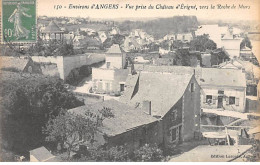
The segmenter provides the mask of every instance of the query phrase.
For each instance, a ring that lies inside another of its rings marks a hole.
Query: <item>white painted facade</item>
[[[191,33],[180,33],[182,34],[177,34],[176,36],[176,40],[179,40],[183,42],[187,41],[185,42],[190,42],[193,38]]]
[[[214,25],[202,25],[198,28],[196,32],[195,31],[196,36],[207,34],[209,35],[209,39],[213,40],[217,45],[217,48],[221,48],[221,36],[224,30],[216,24]]]
[[[126,56],[123,52],[122,54],[112,54],[106,55],[106,65],[105,67],[109,69],[120,69],[124,68],[124,67],[126,63]]]
[[[241,112],[245,112],[246,97],[246,87],[219,87],[205,86],[201,86],[202,89],[201,94],[201,106],[202,108],[211,109],[221,109],[235,111]],[[234,102],[232,104],[232,100],[230,100],[234,98]],[[212,100],[208,99],[211,97],[209,96],[212,96]],[[225,93],[223,93],[219,91],[223,91]]]
[[[120,95],[120,93],[124,91],[124,86],[129,70],[127,69],[112,69],[96,68],[92,68],[92,76],[93,86],[92,88],[95,93],[105,93],[115,95]]]
[[[221,39],[221,46],[225,48],[224,49],[228,52],[229,56],[231,59],[235,57],[239,57],[240,55],[240,44],[242,40],[240,39],[242,38],[235,38],[233,39]]]

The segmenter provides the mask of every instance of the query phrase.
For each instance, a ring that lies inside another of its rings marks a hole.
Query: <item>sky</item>
[[[194,15],[202,19],[220,19],[249,20],[260,20],[260,15],[259,10],[260,4],[260,0],[195,0],[97,0],[93,1],[89,0],[38,0],[38,15],[55,16],[81,17],[100,18],[108,19],[125,18],[135,18],[142,17],[146,18],[161,17],[170,17],[178,15]],[[170,10],[154,9],[142,9],[144,10],[127,9],[125,8],[126,4],[133,5],[134,7],[137,5],[145,5],[149,6],[151,4],[155,6],[158,4],[170,6],[175,6],[183,4],[184,6],[189,5],[196,5],[197,10],[177,9]],[[120,4],[118,9],[101,9],[97,10],[91,9],[68,9],[69,4],[78,5],[82,5],[103,4]],[[237,6],[236,9],[199,9],[199,6],[210,6],[211,4],[215,6],[218,4],[225,5],[233,5]],[[238,9],[238,4],[246,6],[250,6],[250,9]],[[54,8],[55,5],[62,5],[62,9],[56,10]],[[66,6],[66,9],[63,7]]]

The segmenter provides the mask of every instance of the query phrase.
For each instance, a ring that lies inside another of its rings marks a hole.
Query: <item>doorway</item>
[[[223,106],[223,96],[218,96],[218,101],[217,108],[222,108]]]

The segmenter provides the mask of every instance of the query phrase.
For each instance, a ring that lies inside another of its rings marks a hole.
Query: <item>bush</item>
[[[155,144],[155,145],[146,144],[138,150],[134,151],[134,160],[137,161],[142,161],[146,162],[157,161],[157,162],[162,160],[163,156],[163,153],[161,149]]]
[[[129,160],[129,154],[126,150],[124,146],[117,146],[109,149],[108,150],[100,148],[90,148],[88,149],[84,147],[85,149],[80,151],[81,155],[79,159],[75,159],[72,161],[95,161],[102,162],[106,161],[113,162],[125,162]]]

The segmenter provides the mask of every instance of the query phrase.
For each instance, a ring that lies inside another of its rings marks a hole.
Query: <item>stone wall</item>
[[[32,56],[32,60],[36,62],[43,63],[52,63],[57,65],[58,71],[61,79],[65,80],[66,78],[73,69],[78,68],[85,65],[89,65],[100,62],[105,61],[105,55],[103,54],[91,53],[93,54],[87,53],[85,54],[69,56],[46,56],[48,57],[40,56]]]

